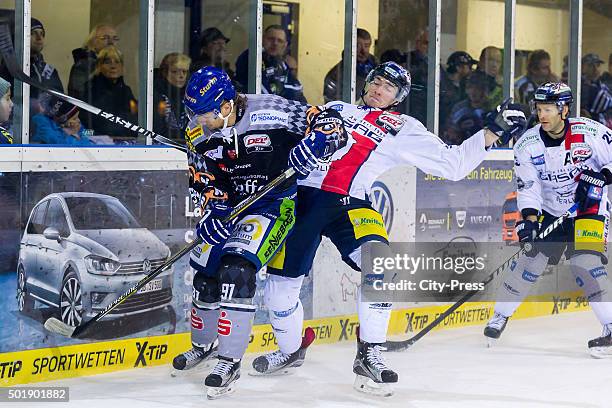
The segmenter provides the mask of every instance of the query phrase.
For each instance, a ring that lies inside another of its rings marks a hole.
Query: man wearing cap
[[[439,120],[441,129],[446,122],[453,106],[465,98],[464,79],[473,72],[475,66],[478,62],[471,55],[464,51],[455,51],[447,58],[447,70],[440,69],[440,105]]]
[[[42,51],[45,45],[45,41],[46,31],[41,21],[32,17],[31,22],[31,36],[30,75],[45,86],[60,92],[64,91],[62,83],[56,68],[46,62],[42,54]],[[32,114],[37,113],[42,109],[38,103],[38,99],[40,94],[40,90],[34,87],[30,87],[30,96],[32,99]],[[2,71],[0,75],[13,83],[13,77],[3,65]]]
[[[288,41],[285,29],[279,25],[270,25],[265,29],[263,34],[262,67],[262,93],[266,93],[278,95],[288,99],[302,102],[306,102],[303,92],[303,87],[286,61]],[[236,62],[236,84],[238,89],[244,92],[248,91],[248,67],[249,51],[247,48],[238,58]]]
[[[205,66],[214,66],[223,70],[233,79],[235,75],[231,69],[229,63],[226,59],[226,44],[231,40],[215,27],[211,27],[202,31],[200,42],[201,45],[199,57],[193,61],[190,68],[190,72],[192,73]]]
[[[47,112],[34,115],[32,119],[33,124],[32,139],[33,143],[64,145],[73,145],[84,146],[93,144],[88,137],[89,131],[83,127],[79,118],[79,108],[59,98],[52,97],[49,103],[49,108]]]
[[[597,54],[589,53],[582,58],[582,76],[581,99],[581,107],[582,115],[587,116],[603,124],[611,125],[608,122],[612,116],[612,95],[608,87],[601,80],[601,66],[604,62]]]
[[[525,110],[529,110],[529,103],[532,99],[537,88],[547,82],[558,82],[558,78],[551,72],[551,59],[549,53],[543,49],[539,49],[530,53],[527,60],[527,74],[517,79],[515,83],[515,98],[516,102],[525,105]]]

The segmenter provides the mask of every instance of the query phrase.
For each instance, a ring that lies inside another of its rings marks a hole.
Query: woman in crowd
[[[93,78],[85,84],[87,98],[84,99],[92,105],[115,115],[132,123],[137,123],[137,103],[130,87],[124,81],[123,77],[124,61],[122,53],[114,46],[109,46],[104,48],[99,52]],[[137,135],[121,125],[113,123],[98,116],[88,114],[83,117],[84,126],[89,129],[93,129],[95,134],[134,139]]]
[[[154,131],[167,137],[175,139],[183,139],[182,130],[185,124],[186,116],[182,101],[185,91],[185,86],[187,82],[191,60],[187,55],[175,52],[166,55],[162,60],[159,69],[155,72],[154,91]]]

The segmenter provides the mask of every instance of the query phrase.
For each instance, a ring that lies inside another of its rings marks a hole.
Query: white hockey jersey
[[[382,110],[335,101],[324,105],[338,111],[344,119],[349,138],[347,145],[335,152],[330,161],[321,165],[297,184],[318,188],[322,190],[364,199],[368,196],[372,185],[380,175],[392,168],[404,165],[412,165],[429,174],[453,180],[459,180],[465,177],[479,164],[483,161],[486,155],[484,131],[478,132],[459,146],[449,146],[429,131],[417,120],[408,116]]]
[[[526,131],[514,146],[515,170],[518,187],[518,206],[520,210],[530,208],[540,211],[544,210],[554,216],[560,216],[574,204],[575,191],[578,183],[574,178],[584,169],[600,171],[604,168],[612,169],[612,131],[603,125],[590,119],[580,117],[569,119],[569,125],[563,138],[553,139],[537,125]],[[607,214],[607,205],[602,205],[599,210],[601,215]],[[607,197],[607,186],[604,190],[604,197]]]

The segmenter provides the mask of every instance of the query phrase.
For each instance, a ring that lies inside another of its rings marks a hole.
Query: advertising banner
[[[51,315],[72,326],[90,319],[194,238],[193,232],[198,219],[194,217],[188,192],[188,172],[181,170],[125,170],[121,171],[76,171],[2,172],[0,178],[0,290],[3,294],[0,309],[0,353],[74,344],[76,340],[50,334],[42,327]],[[97,326],[86,341],[90,342],[126,338],[135,338],[189,332],[193,273],[185,256],[112,311]],[[258,273],[258,286],[255,301],[260,306],[256,315],[256,325],[269,322],[267,310],[263,307],[262,284],[267,274],[263,270]],[[312,281],[307,279],[302,294],[306,318],[312,318]]]

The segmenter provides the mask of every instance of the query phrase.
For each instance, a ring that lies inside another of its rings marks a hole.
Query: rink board
[[[190,348],[190,333],[178,334],[83,344],[0,354],[0,386],[34,383],[72,377],[92,375],[115,371],[159,365],[169,364],[175,355]],[[410,337],[424,327],[446,309],[449,305],[438,305],[394,310],[389,324],[389,336],[402,335],[401,340]],[[304,327],[313,327],[316,336],[315,344],[325,344],[343,341],[355,341],[358,324],[357,314],[319,319],[307,320]],[[547,302],[543,301],[524,303],[517,311],[513,318],[525,318],[552,315],[562,313],[588,310],[588,304],[580,292],[572,292],[556,296],[553,301]],[[492,304],[473,302],[461,307],[441,323],[437,330],[485,324],[492,314]],[[254,326],[247,353],[259,353],[272,350],[277,346],[270,324]],[[399,341],[401,337],[391,337]]]

